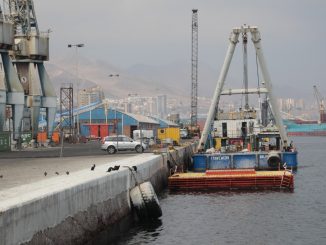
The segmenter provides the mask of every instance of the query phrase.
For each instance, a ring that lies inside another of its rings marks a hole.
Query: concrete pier
[[[184,148],[177,150],[162,154],[142,154],[117,160],[112,162],[99,157],[93,161],[97,165],[94,171],[90,171],[90,166],[86,169],[75,171],[57,176],[53,176],[22,185],[18,185],[0,190],[0,244],[83,244],[103,229],[107,229],[112,225],[130,214],[132,208],[130,203],[129,190],[135,186],[135,181],[128,169],[122,166],[137,166],[137,179],[145,181],[150,180],[157,191],[166,185],[170,167],[176,163],[181,164],[190,157],[191,151]],[[106,172],[109,166],[120,165],[120,170],[111,172]],[[51,161],[60,161],[60,159],[51,159]],[[86,159],[79,159],[80,162]]]

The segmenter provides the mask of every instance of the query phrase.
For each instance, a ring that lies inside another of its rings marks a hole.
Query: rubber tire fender
[[[146,182],[134,187],[130,192],[130,196],[132,204],[136,211],[137,215],[140,220],[152,219],[156,219],[162,216],[162,211],[160,206],[159,201],[152,185],[150,182]]]

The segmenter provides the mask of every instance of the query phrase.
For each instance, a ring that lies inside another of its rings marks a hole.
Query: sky
[[[200,78],[200,66],[207,65],[216,71],[216,80],[223,62],[228,44],[228,38],[232,28],[245,24],[258,26],[262,36],[262,43],[267,64],[276,90],[289,91],[298,91],[297,97],[308,98],[313,98],[313,91],[312,87],[315,83],[326,98],[326,27],[326,0],[276,0],[272,1],[262,0],[163,0],[57,0],[34,0],[39,26],[41,30],[51,29],[50,51],[52,60],[59,60],[72,50],[67,49],[67,43],[84,43],[85,47],[79,50],[81,55],[89,58],[102,60],[118,67],[127,68],[137,64],[153,65],[158,67],[173,63],[190,63],[191,53],[191,17],[193,8],[198,9],[199,23],[199,80]]]

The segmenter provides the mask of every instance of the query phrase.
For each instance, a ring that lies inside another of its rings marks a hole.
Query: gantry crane
[[[320,117],[320,121],[321,123],[325,123],[326,121],[325,105],[323,96],[321,94],[317,88],[317,86],[315,85],[313,86],[314,92],[314,94],[317,101],[317,104],[319,109]]]
[[[8,4],[7,13],[5,13],[5,18],[13,24],[14,32],[14,45],[13,49],[10,53],[11,58],[16,68],[24,92],[25,100],[25,114],[30,115],[29,122],[22,124],[27,126],[25,130],[32,130],[32,139],[37,140],[39,117],[41,108],[46,108],[47,126],[47,135],[49,140],[51,140],[54,120],[56,111],[56,95],[43,63],[49,59],[49,32],[40,33],[38,26],[33,0],[7,0],[6,3]]]

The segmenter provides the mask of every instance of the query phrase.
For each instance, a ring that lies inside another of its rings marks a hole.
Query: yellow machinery
[[[159,128],[157,134],[158,139],[162,140],[161,141],[161,142],[177,144],[177,146],[180,142],[180,128]]]
[[[222,139],[220,138],[214,138],[215,140],[215,149],[216,149],[220,150],[222,146]]]

